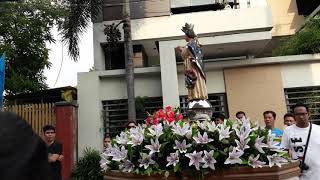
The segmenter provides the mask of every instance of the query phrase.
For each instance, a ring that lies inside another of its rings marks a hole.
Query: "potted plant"
[[[224,124],[217,125],[212,121],[208,120],[200,122],[191,122],[184,120],[182,115],[177,110],[167,107],[156,112],[147,118],[145,124],[124,131],[114,139],[111,147],[101,154],[101,166],[105,172],[105,179],[149,179],[151,180],[164,178],[171,179],[209,179],[214,177],[222,179],[227,177],[234,180],[243,179],[248,179],[249,174],[262,179],[273,178],[279,179],[284,178],[298,176],[299,170],[297,163],[290,163],[287,152],[280,150],[278,146],[279,141],[270,131],[252,123],[248,119],[231,121],[232,120],[225,120]]]

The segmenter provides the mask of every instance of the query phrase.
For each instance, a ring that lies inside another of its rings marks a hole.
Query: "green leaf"
[[[192,136],[199,134],[198,133],[198,129],[196,128],[192,128]]]
[[[180,171],[180,164],[179,163],[175,166],[174,167],[174,172],[176,172]]]
[[[86,148],[83,153],[85,155],[82,157],[80,157],[73,170],[71,175],[72,179],[102,179],[102,172],[100,166],[100,162],[101,158],[100,157],[100,153],[96,150],[90,148]]]
[[[218,150],[219,153],[223,155],[227,156],[229,152],[228,148],[225,148],[224,151]]]
[[[242,160],[242,164],[245,165],[249,165],[248,161],[246,159],[242,158],[239,158]]]
[[[221,151],[216,151],[215,150],[214,155],[215,160],[219,155],[220,153],[219,152]]]
[[[224,138],[221,142],[224,144],[230,144],[229,140],[225,139]]]
[[[128,152],[130,161],[132,161],[133,154],[132,145],[128,145]]]
[[[146,175],[147,173],[149,177],[150,176],[152,172],[152,168],[150,167],[148,167],[145,171]]]
[[[231,120],[227,120],[226,123],[227,126],[232,127],[233,124]]]
[[[211,150],[217,149],[213,146],[215,145],[209,144],[207,144],[207,147]]]
[[[185,123],[183,121],[179,121],[179,126],[182,127],[183,127],[183,123]]]

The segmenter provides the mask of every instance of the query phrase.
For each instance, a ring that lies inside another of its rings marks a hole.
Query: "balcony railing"
[[[224,9],[228,4],[231,8],[235,9],[244,8],[256,7],[267,6],[267,1],[265,0],[171,0],[171,8],[173,9],[180,8],[193,7],[210,6],[214,9]]]

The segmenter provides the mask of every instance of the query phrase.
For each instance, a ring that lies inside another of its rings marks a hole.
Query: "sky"
[[[47,47],[50,49],[49,54],[49,60],[52,64],[52,67],[49,69],[45,69],[44,73],[47,78],[46,82],[50,88],[54,88],[66,86],[77,86],[77,72],[88,72],[91,67],[93,67],[93,51],[92,28],[92,24],[87,30],[87,32],[81,36],[80,51],[80,57],[76,63],[68,56],[67,46],[63,46],[61,40],[61,36],[58,35],[57,29],[53,29],[52,32],[56,40],[56,44],[47,44]],[[60,75],[58,76],[60,67],[61,69]]]

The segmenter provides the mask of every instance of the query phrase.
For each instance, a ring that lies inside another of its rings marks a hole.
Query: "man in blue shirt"
[[[283,133],[279,128],[275,128],[276,113],[273,111],[266,111],[263,113],[265,125],[267,129],[270,129],[272,134],[273,134],[277,137],[281,137]]]

